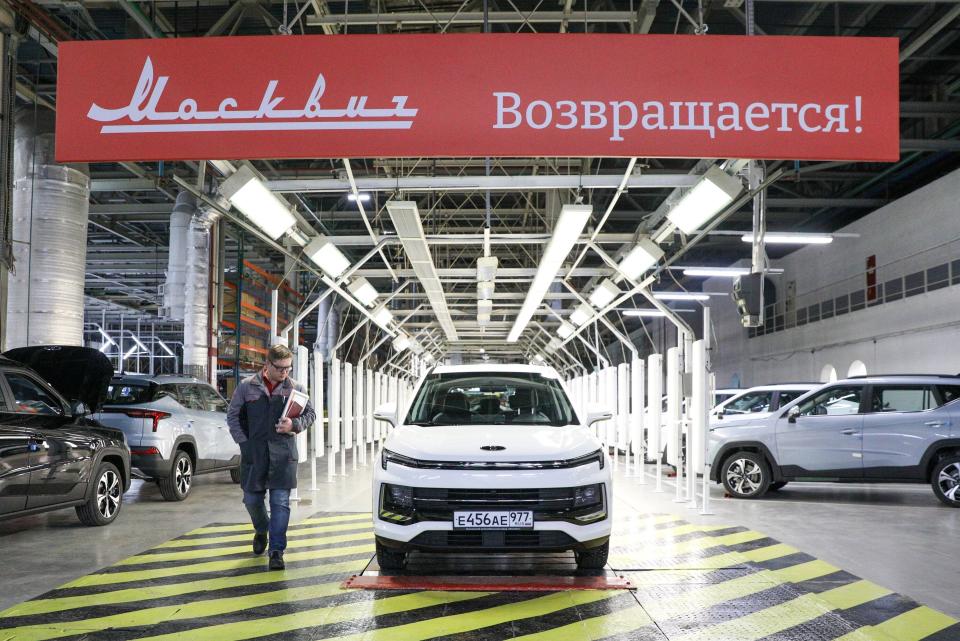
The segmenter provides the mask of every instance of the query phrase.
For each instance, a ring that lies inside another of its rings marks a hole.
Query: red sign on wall
[[[898,40],[894,38],[871,38],[529,34],[282,36],[76,42],[61,43],[58,80],[57,159],[62,162],[141,160],[435,156],[616,156],[891,161],[899,158]]]

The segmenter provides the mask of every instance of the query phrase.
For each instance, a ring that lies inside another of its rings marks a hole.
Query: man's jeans
[[[270,489],[270,513],[268,517],[264,501],[266,492],[250,492],[244,491],[243,501],[252,520],[256,533],[269,532],[269,552],[284,551],[286,547],[286,535],[290,513],[289,501],[290,489]]]

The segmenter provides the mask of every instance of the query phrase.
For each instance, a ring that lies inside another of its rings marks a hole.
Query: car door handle
[[[848,428],[841,431],[842,434],[847,435],[853,435],[857,433],[857,430]]]
[[[929,421],[924,423],[925,425],[933,427],[940,427],[945,426],[950,424],[949,421]]]

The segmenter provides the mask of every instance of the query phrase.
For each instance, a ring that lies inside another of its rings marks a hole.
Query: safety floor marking
[[[268,572],[265,557],[254,557],[249,550],[252,530],[249,524],[210,524],[0,612],[0,641],[92,640],[237,641],[242,639],[388,641],[482,641],[500,639],[543,641],[629,640],[644,641],[960,641],[960,622],[759,533],[742,527],[691,524],[670,513],[617,515],[609,564],[637,588],[631,592],[608,590],[548,593],[342,590],[341,581],[364,570],[374,550],[369,513],[318,514],[290,526],[286,571]]]

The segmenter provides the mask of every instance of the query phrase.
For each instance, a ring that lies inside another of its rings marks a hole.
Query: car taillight
[[[149,456],[150,455],[159,455],[160,453],[157,447],[149,447],[147,448],[139,448],[131,449],[131,455]]]
[[[107,413],[122,413],[130,417],[137,418],[145,418],[152,419],[152,431],[157,432],[159,421],[171,416],[171,413],[156,410],[138,409],[127,409],[111,408],[102,410]]]

